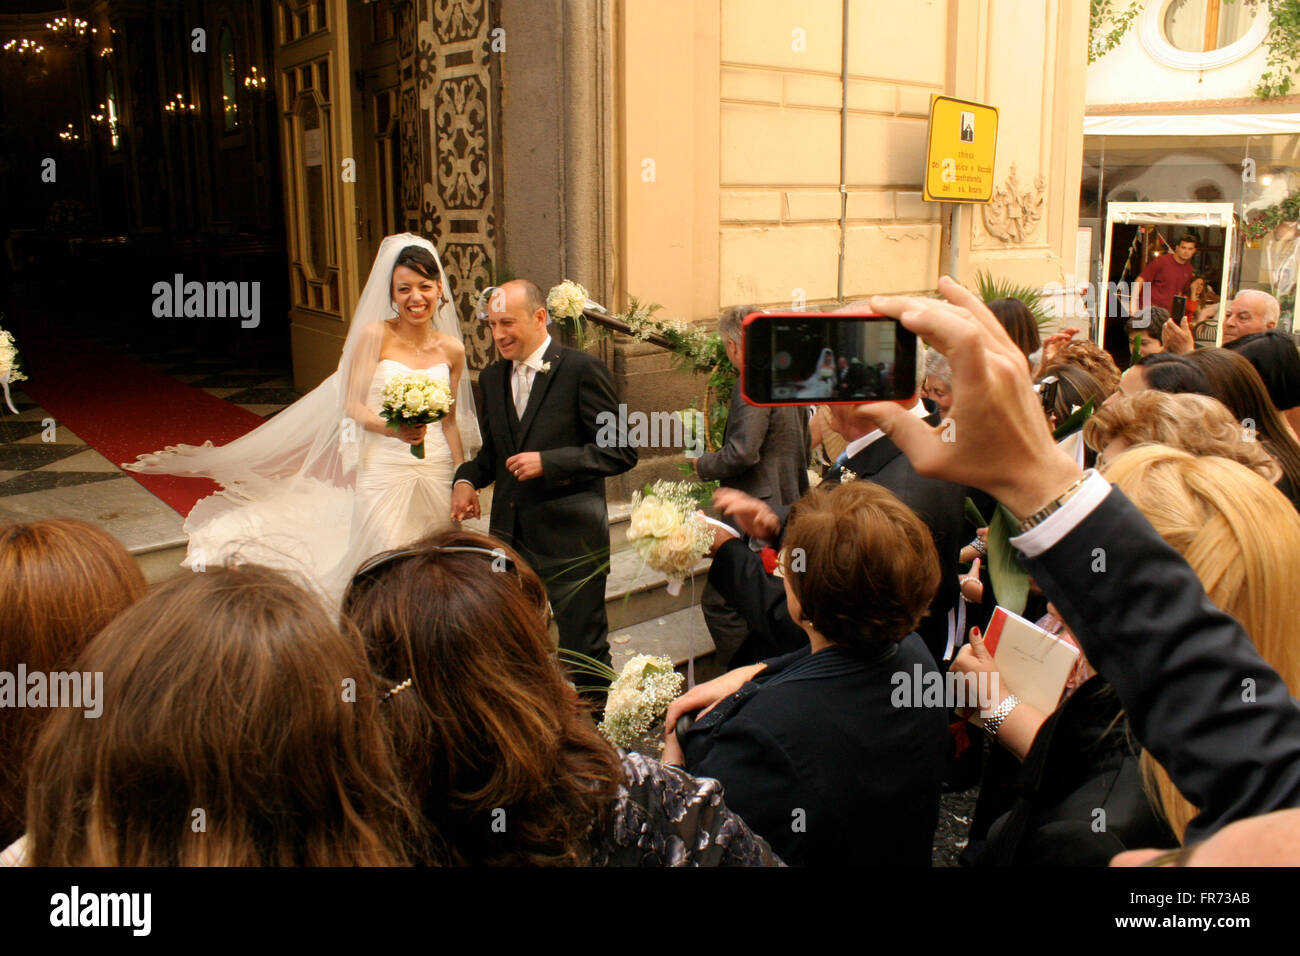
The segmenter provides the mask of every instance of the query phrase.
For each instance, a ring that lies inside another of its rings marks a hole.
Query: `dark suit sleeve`
[[[727,436],[722,448],[715,452],[707,452],[698,459],[697,470],[700,478],[706,480],[720,480],[731,479],[748,471],[758,463],[761,450],[769,428],[772,409],[741,404],[732,406],[729,415]]]
[[[489,381],[482,381],[483,400],[479,404],[477,414],[482,445],[476,456],[464,462],[456,471],[453,483],[463,480],[469,480],[477,490],[495,482],[497,455],[492,431],[489,425],[487,409]],[[496,377],[486,371],[481,379],[492,380]]]
[[[758,637],[762,646],[791,651],[807,646],[808,636],[789,617],[783,583],[765,572],[761,558],[739,539],[731,539],[722,545],[714,556],[708,577],[709,582],[744,619],[751,632],[751,637]]]
[[[1189,842],[1238,819],[1300,805],[1300,710],[1280,677],[1260,657],[1242,626],[1209,601],[1197,576],[1183,558],[1167,544],[1122,493],[1114,489],[1096,509],[1056,544],[1035,558],[1024,558],[1025,565],[1075,634],[1092,664],[1115,688],[1136,736],[1164,767],[1185,797],[1202,810],[1186,831]]]
[[[549,485],[559,481],[610,477],[627,471],[637,463],[638,456],[624,429],[619,427],[615,442],[601,441],[603,419],[612,415],[612,421],[618,422],[618,404],[612,377],[606,367],[594,358],[579,353],[568,360],[580,362],[576,372],[580,377],[578,384],[578,412],[582,432],[589,438],[585,445],[550,449],[541,452],[543,482]]]

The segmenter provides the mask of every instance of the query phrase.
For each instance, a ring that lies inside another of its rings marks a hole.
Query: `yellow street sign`
[[[928,136],[928,147],[922,199],[929,201],[984,203],[991,201],[994,188],[994,164],[999,112],[997,108],[940,95],[932,95]]]

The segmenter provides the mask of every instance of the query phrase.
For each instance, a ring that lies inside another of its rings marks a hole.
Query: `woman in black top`
[[[933,599],[940,575],[931,533],[916,515],[882,486],[863,481],[816,488],[794,506],[785,535],[781,563],[790,614],[810,637],[808,647],[695,688],[669,708],[669,729],[679,714],[718,702],[699,717],[680,743],[669,733],[664,761],[682,761],[691,774],[718,778],[730,804],[790,864],[929,865],[947,746],[947,711],[934,661],[914,629]]]

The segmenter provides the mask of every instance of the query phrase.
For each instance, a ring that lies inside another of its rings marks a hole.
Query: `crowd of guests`
[[[1065,334],[1041,339],[1031,313],[1016,299],[984,304],[946,279],[943,300],[877,299],[870,303],[927,338],[923,399],[904,405],[756,408],[734,400],[722,448],[697,460],[699,476],[723,482],[714,502],[734,530],[716,533],[704,609],[725,674],[688,690],[668,708],[661,760],[615,749],[602,737],[556,656],[546,587],[518,554],[487,536],[456,528],[370,560],[356,572],[337,618],[292,575],[238,561],[148,587],[128,552],[112,537],[81,521],[56,519],[0,526],[0,671],[102,674],[101,716],[70,708],[7,709],[0,725],[0,843],[4,863],[34,865],[929,865],[942,792],[980,784],[964,862],[974,865],[1145,863],[1160,848],[1181,848],[1180,862],[1300,862],[1300,686],[1300,594],[1284,577],[1300,560],[1300,445],[1288,416],[1298,356],[1288,338],[1243,320],[1226,348],[1172,349],[1166,323],[1124,372],[1104,349]],[[1027,616],[1080,651],[1056,708],[1044,711],[1018,699],[980,635],[999,596],[983,564],[989,531],[970,515],[991,516],[1000,503],[1020,524],[1012,540],[1032,578]],[[922,703],[914,691],[948,672],[994,677],[995,699],[980,702],[981,734],[945,701]],[[740,310],[719,324],[733,362],[741,363]],[[1089,405],[1096,411],[1072,440],[1052,435]]]

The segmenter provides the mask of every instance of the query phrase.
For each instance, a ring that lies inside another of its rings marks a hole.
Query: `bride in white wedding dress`
[[[223,489],[197,503],[184,524],[190,542],[184,565],[195,570],[239,560],[269,564],[296,572],[337,604],[355,569],[373,554],[407,545],[450,523],[450,495],[455,468],[481,444],[465,362],[465,352],[445,276],[432,244],[414,235],[402,234],[384,239],[354,315],[337,371],[316,389],[254,431],[224,446],[175,445],[122,466],[139,472],[210,477]],[[394,427],[379,416],[383,386],[393,376],[417,371],[449,381],[456,400],[449,415],[434,426]],[[410,446],[424,441],[425,458],[412,456]]]

